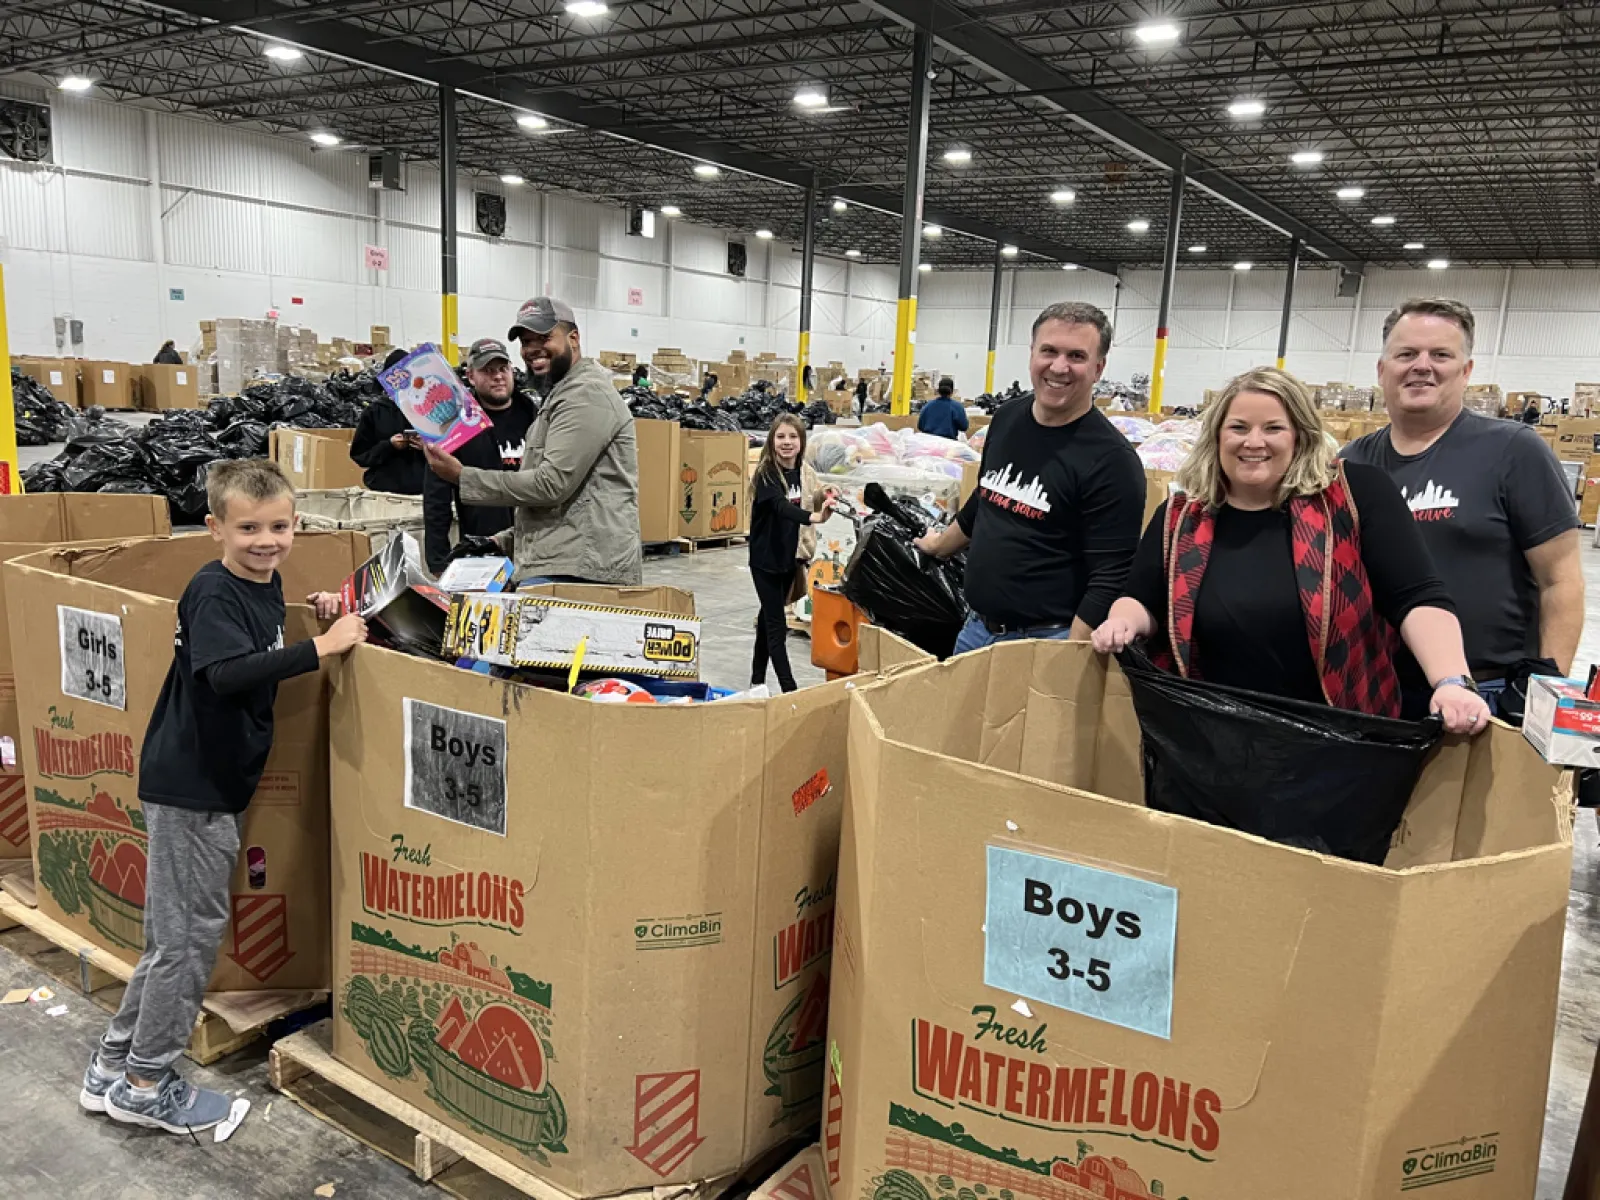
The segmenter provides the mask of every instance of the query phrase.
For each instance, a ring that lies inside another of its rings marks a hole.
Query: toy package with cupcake
[[[473,395],[460,380],[443,354],[433,344],[422,344],[393,367],[380,373],[379,381],[425,442],[448,454],[489,427],[489,421]]]

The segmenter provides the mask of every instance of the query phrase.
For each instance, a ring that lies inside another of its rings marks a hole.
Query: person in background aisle
[[[1498,421],[1464,409],[1464,394],[1473,370],[1474,317],[1469,307],[1450,299],[1409,299],[1388,316],[1377,372],[1391,424],[1348,445],[1343,452],[1347,462],[1379,467],[1400,487],[1459,615],[1471,674],[1496,712],[1510,677],[1527,676],[1530,660],[1551,660],[1562,675],[1570,673],[1583,625],[1585,592],[1575,500],[1554,454],[1533,429],[1517,423]]]
[[[457,487],[463,504],[508,506],[514,510],[514,526],[495,536],[500,553],[513,554],[518,582],[561,581],[638,585],[642,580],[637,449],[632,415],[605,367],[583,355],[576,317],[569,305],[555,298],[539,297],[525,301],[508,336],[520,341],[523,363],[546,398],[528,434],[521,470],[512,472],[466,466],[456,457],[426,446],[429,467],[446,483]]]
[[[936,398],[926,403],[919,414],[917,428],[919,432],[956,441],[960,433],[968,431],[969,423],[964,406],[953,399],[954,385],[952,378],[946,377],[941,379],[938,385]]]
[[[803,530],[822,523],[832,510],[833,492],[821,493],[815,472],[804,461],[806,435],[805,424],[794,414],[780,414],[771,426],[755,472],[749,541],[749,564],[760,606],[755,641],[750,686],[764,685],[769,659],[784,693],[797,690],[786,647],[788,605],[798,597],[804,564],[800,560]]]
[[[340,617],[325,634],[285,647],[285,605],[278,567],[292,549],[295,493],[280,468],[261,459],[217,462],[207,474],[208,526],[222,557],[201,567],[179,601],[174,658],[153,710],[140,757],[138,789],[148,836],[144,949],[116,1013],[86,1068],[79,1097],[80,1107],[123,1123],[181,1133],[209,1129],[229,1117],[230,1097],[186,1083],[171,1065],[187,1047],[229,918],[229,887],[238,857],[244,814],[259,783],[274,738],[273,709],[279,682],[318,670],[319,663],[365,641],[365,623],[355,614]],[[308,600],[325,620],[338,614],[339,598],[319,592]]]
[[[1542,418],[1542,413],[1537,400],[1530,400],[1520,417],[1524,424],[1531,426],[1538,426]]]
[[[350,458],[364,469],[363,484],[370,490],[403,495],[421,495],[426,469],[421,440],[405,415],[388,395],[384,394],[370,403],[360,416],[350,444]],[[387,370],[405,358],[408,351],[397,347],[387,356],[382,369]]]
[[[1395,663],[1399,634],[1432,680],[1431,708],[1452,732],[1478,732],[1488,722],[1488,707],[1472,686],[1453,605],[1397,489],[1377,468],[1339,462],[1325,440],[1313,397],[1305,386],[1282,370],[1261,367],[1235,378],[1205,411],[1196,445],[1178,474],[1178,489],[1158,510],[1144,534],[1126,588],[1092,638],[1098,652],[1114,653],[1140,637],[1152,639],[1155,662],[1188,678],[1388,717],[1402,716],[1402,694]]]
[[[650,365],[646,363],[640,363],[635,366],[632,375],[632,387],[650,387],[649,375]]]
[[[522,465],[528,432],[540,407],[532,397],[516,390],[513,370],[505,343],[487,337],[472,344],[464,359],[469,385],[492,426],[457,449],[457,456],[463,464],[488,470],[517,471]],[[423,498],[425,555],[429,571],[440,574],[452,557],[451,524],[454,519],[463,542],[469,538],[490,539],[513,525],[513,511],[505,505],[481,506],[462,503],[458,490],[430,471],[424,478]]]
[[[1091,305],[1069,301],[1046,308],[1034,322],[1030,368],[1035,393],[997,409],[983,448],[979,483],[951,526],[916,542],[922,552],[945,558],[968,547],[965,593],[972,613],[956,642],[957,655],[999,642],[1029,638],[1088,638],[1119,594],[1140,535],[1146,485],[1141,462],[1129,442],[1092,403],[1093,386],[1102,376],[1113,333],[1105,313]]]
[[[176,349],[174,341],[169,339],[163,343],[153,360],[153,364],[164,365],[182,365],[183,359]]]
[[[863,415],[868,396],[868,384],[866,378],[859,378],[855,390],[855,399],[856,415],[859,419]]]

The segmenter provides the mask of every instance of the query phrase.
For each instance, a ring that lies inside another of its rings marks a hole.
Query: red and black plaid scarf
[[[1359,517],[1340,462],[1334,481],[1320,494],[1290,499],[1292,557],[1310,646],[1325,699],[1330,705],[1380,716],[1399,717],[1401,705],[1399,683],[1394,664],[1399,636],[1374,609],[1370,583],[1360,556]],[[1154,662],[1187,678],[1201,678],[1194,642],[1195,603],[1211,556],[1216,519],[1205,503],[1175,492],[1169,502],[1163,534],[1163,554],[1168,587],[1168,647],[1155,647]]]

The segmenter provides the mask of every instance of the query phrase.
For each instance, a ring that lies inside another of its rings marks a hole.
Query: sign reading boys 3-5
[[[503,836],[506,832],[506,722],[474,713],[445,708],[407,697],[404,701],[405,747],[404,806]]]
[[[126,710],[125,649],[121,622],[118,616],[58,605],[58,623],[60,636],[61,690],[62,694],[121,710]]]
[[[1171,1037],[1177,890],[1151,881],[991,844],[987,849],[987,883],[984,984],[1076,1013],[1163,1038]]]

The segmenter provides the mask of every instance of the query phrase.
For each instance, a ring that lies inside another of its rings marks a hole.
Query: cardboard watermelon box
[[[209,535],[125,542],[107,547],[56,548],[13,560],[4,569],[18,685],[17,692],[39,908],[72,930],[132,964],[143,951],[147,829],[137,794],[139,758],[148,721],[172,660],[177,601],[195,572],[219,553]],[[327,782],[327,688],[325,672],[285,682],[278,691],[273,751],[248,813],[231,891],[231,916],[209,990],[320,989],[328,987]],[[333,590],[368,554],[365,535],[342,532],[298,535],[281,572],[288,606],[285,634],[290,643],[314,636],[320,629],[309,607],[291,602],[315,590]]]
[[[0,496],[0,563],[50,546],[137,537],[166,536],[171,532],[167,501],[159,496],[62,493]],[[27,814],[26,786],[21,764],[22,729],[18,720],[11,637],[7,620],[4,576],[0,572],[0,859],[31,857],[32,851]]]
[[[661,707],[598,704],[363,645],[336,674],[331,718],[335,1057],[571,1196],[589,1197],[726,1177],[819,1118],[848,701],[856,682],[846,680],[772,700]],[[639,591],[562,587],[561,595],[626,606]],[[664,611],[693,612],[691,596],[651,598]]]
[[[1513,729],[1497,723],[1476,739],[1446,738],[1428,760],[1383,867],[1336,859],[1143,807],[1139,727],[1123,676],[1083,643],[1013,643],[896,675],[858,692],[850,726],[850,788],[841,851],[823,1146],[836,1200],[1260,1198],[1388,1200],[1426,1188],[1459,1200],[1532,1196],[1537,1179],[1571,865],[1571,787]]]

